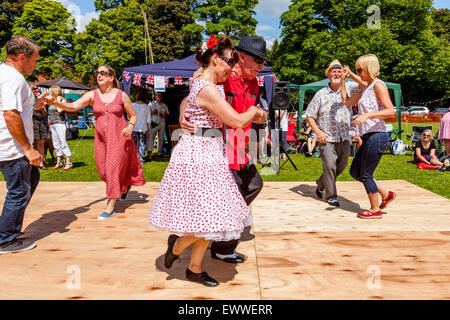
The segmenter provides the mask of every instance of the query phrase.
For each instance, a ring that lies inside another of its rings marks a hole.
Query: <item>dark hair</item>
[[[145,92],[141,90],[139,90],[138,92],[137,90],[136,97],[136,101],[145,101],[146,99],[146,92]]]
[[[196,60],[204,67],[209,65],[212,56],[215,52],[219,55],[223,55],[225,50],[230,49],[232,50],[232,58],[236,61],[238,60],[238,56],[236,50],[232,41],[228,36],[222,36],[218,41],[218,43],[211,49],[209,48],[203,52],[203,48],[202,50],[203,43],[197,47],[196,52]]]
[[[21,54],[23,54],[28,58],[32,56],[36,49],[37,50],[39,51],[39,47],[35,41],[26,37],[13,37],[12,39],[7,42],[5,46],[6,52],[8,57],[16,57]]]
[[[119,85],[118,81],[116,77],[116,73],[115,71],[111,66],[107,65],[102,65],[98,67],[105,67],[108,71],[109,75],[114,77],[113,82],[113,87],[118,88],[119,88]]]

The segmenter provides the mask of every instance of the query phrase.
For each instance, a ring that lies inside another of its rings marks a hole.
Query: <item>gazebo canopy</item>
[[[301,85],[299,87],[299,105],[298,114],[300,118],[302,114],[304,107],[304,98],[306,93],[315,93],[329,84],[329,79],[328,78],[312,83]],[[394,104],[396,108],[399,132],[401,129],[401,99],[402,101],[401,85],[396,83],[384,82],[386,84],[387,88],[393,90],[394,94]],[[346,82],[354,80],[347,78]]]
[[[71,80],[65,77],[59,77],[61,78],[57,78],[40,82],[36,84],[37,86],[44,87],[58,86],[62,88],[62,89],[83,90],[91,90],[93,89],[85,85]]]
[[[124,71],[122,75],[123,81],[123,89],[129,96],[131,87],[135,80],[137,75],[139,75],[139,83],[145,82],[152,76],[164,76],[168,78],[187,78],[192,77],[193,73],[200,67],[195,62],[195,54],[182,59],[173,61],[124,68]],[[266,96],[270,101],[271,97],[273,77],[272,67],[265,67],[258,75],[258,81],[263,82],[266,92]],[[146,80],[142,79],[146,77]]]

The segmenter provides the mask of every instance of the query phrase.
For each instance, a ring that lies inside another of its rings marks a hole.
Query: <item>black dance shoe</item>
[[[236,252],[232,253],[234,254],[227,255],[223,255],[215,253],[211,253],[212,258],[221,260],[225,262],[237,264],[235,263],[241,263],[245,261],[245,257],[242,255]]]
[[[218,282],[214,279],[209,276],[206,272],[199,273],[195,273],[190,270],[188,267],[186,270],[186,278],[191,281],[200,283],[204,285],[209,287],[213,287],[218,286]]]
[[[174,254],[173,253],[173,247],[177,238],[180,238],[176,235],[170,235],[168,238],[168,248],[165,254],[165,258],[164,263],[166,268],[169,269],[171,268],[173,263],[179,256]]]
[[[125,192],[121,194],[121,200],[125,200],[127,196],[129,191],[131,188],[131,186],[128,186]]]

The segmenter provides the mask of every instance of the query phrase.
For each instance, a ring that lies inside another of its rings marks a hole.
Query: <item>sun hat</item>
[[[325,71],[325,75],[328,76],[328,73],[330,69],[337,67],[343,67],[339,61],[340,60],[336,59],[332,61],[329,66]]]

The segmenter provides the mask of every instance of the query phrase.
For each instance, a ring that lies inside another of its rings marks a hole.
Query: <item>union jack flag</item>
[[[130,73],[125,71],[123,73],[123,77],[126,81],[130,81]]]
[[[258,85],[259,86],[261,87],[264,86],[264,77],[262,76],[259,76],[257,77]]]
[[[169,77],[165,77],[165,86],[168,86],[169,84]]]
[[[273,81],[276,82],[278,81],[277,76],[276,78],[275,74],[273,74]]]
[[[146,84],[153,85],[154,83],[154,76],[152,75],[148,75],[146,79]]]
[[[175,77],[174,80],[175,85],[182,85],[183,83],[183,78],[179,77]]]
[[[140,86],[142,79],[143,74],[139,73],[137,75],[136,73],[133,80],[133,84],[137,86]]]

